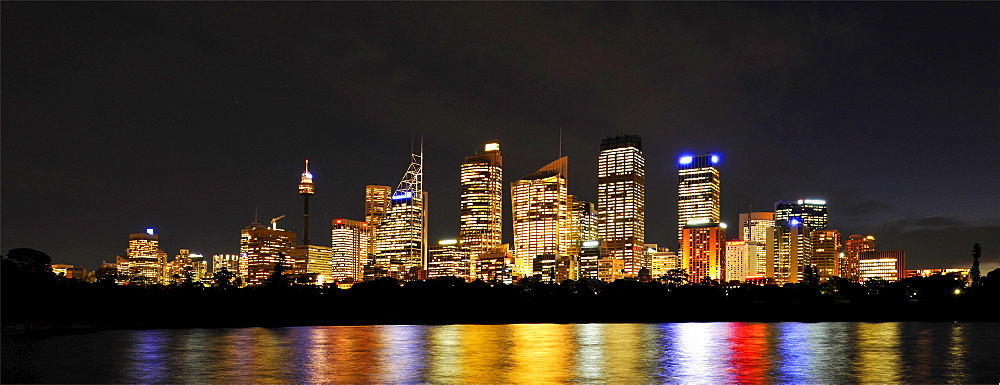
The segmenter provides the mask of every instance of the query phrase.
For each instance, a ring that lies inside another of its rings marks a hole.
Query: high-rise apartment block
[[[535,258],[541,255],[564,256],[569,248],[570,238],[567,231],[570,226],[570,217],[567,187],[567,158],[563,157],[543,167],[534,173],[512,183],[512,204],[516,266],[515,275],[519,277],[531,276]]]
[[[376,264],[387,270],[389,275],[395,278],[408,280],[417,279],[420,271],[426,270],[427,252],[426,232],[427,214],[427,194],[423,189],[423,155],[422,154],[411,154],[411,163],[399,184],[391,197],[384,219],[376,231]]]
[[[129,235],[129,240],[126,255],[128,259],[127,268],[125,274],[134,277],[138,283],[145,284],[161,284],[164,280],[166,260],[166,254],[159,247],[158,236],[151,227],[144,233],[134,233]]]
[[[678,222],[677,233],[679,241],[682,236],[682,230],[691,220],[704,221],[718,223],[720,219],[720,173],[716,166],[720,160],[719,156],[715,154],[704,154],[696,156],[683,155],[679,158],[678,211]]]
[[[365,197],[364,222],[368,224],[368,231],[369,247],[366,253],[369,258],[375,255],[375,244],[376,238],[375,233],[385,217],[391,200],[392,190],[392,186],[378,185],[367,185],[365,188]]]
[[[892,251],[866,251],[859,254],[860,276],[862,282],[871,279],[881,279],[892,282],[901,280],[904,276],[906,260],[906,254],[905,250],[900,249]]]
[[[484,253],[491,252],[502,244],[502,205],[503,189],[502,158],[498,143],[490,143],[485,146],[484,153],[466,157],[460,168],[460,212],[459,243],[470,251],[470,263],[474,264],[475,258]]]
[[[306,283],[318,285],[322,285],[329,282],[334,282],[333,273],[333,255],[331,247],[310,244],[298,246],[289,252],[289,256],[293,263],[293,269],[289,272],[297,277],[301,283]]]
[[[636,135],[624,135],[602,139],[598,161],[598,182],[597,217],[599,237],[602,241],[602,255],[621,259],[625,261],[624,277],[636,277],[640,269],[647,267],[644,248],[645,228],[645,165],[640,137]]]
[[[241,231],[240,247],[241,255],[245,256],[247,263],[245,282],[249,285],[259,285],[264,283],[275,270],[277,265],[281,264],[284,271],[289,272],[294,268],[294,261],[289,255],[296,245],[296,233],[278,228],[274,219],[270,228],[255,222]]]
[[[331,240],[332,260],[332,278],[338,282],[345,281],[351,282],[363,280],[364,267],[368,262],[368,248],[371,243],[369,239],[371,233],[368,223],[360,221],[340,218],[332,220]]]
[[[766,277],[769,270],[769,265],[773,265],[768,257],[774,255],[773,247],[774,241],[775,214],[772,212],[748,212],[750,213],[739,213],[739,226],[738,241],[757,242],[756,255],[752,258],[757,261],[757,265],[747,272],[748,276],[761,277]]]
[[[826,229],[829,221],[826,201],[814,199],[801,199],[794,202],[788,202],[780,201],[775,203],[775,220],[784,220],[789,221],[793,218],[798,218],[803,225],[807,226],[811,230],[819,230]]]
[[[212,256],[212,274],[218,272],[224,268],[228,271],[233,274],[232,278],[234,281],[237,277],[241,277],[245,275],[245,273],[242,269],[241,256],[238,254],[216,254]]]
[[[682,262],[682,268],[687,272],[689,279],[692,283],[698,283],[708,280],[721,280],[726,277],[725,256],[726,247],[725,242],[725,224],[703,220],[691,220],[682,230],[681,246]]]

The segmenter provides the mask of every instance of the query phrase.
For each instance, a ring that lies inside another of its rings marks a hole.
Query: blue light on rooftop
[[[679,158],[679,163],[682,165],[687,165],[692,163],[693,161],[693,157],[691,156],[683,156]]]
[[[409,191],[404,191],[406,192],[399,192],[390,197],[394,200],[404,199],[408,199],[413,197],[413,192]]]
[[[801,225],[801,220],[798,218],[791,218],[789,222],[790,225],[793,226],[798,226],[800,223]]]
[[[152,228],[147,228],[146,231],[147,234],[150,235],[154,235],[154,229]]]
[[[715,164],[719,162],[719,156],[714,154],[712,154],[710,159],[712,164]]]

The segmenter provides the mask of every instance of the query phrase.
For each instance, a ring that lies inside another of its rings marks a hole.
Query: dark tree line
[[[368,324],[517,323],[534,322],[577,323],[598,322],[779,321],[1000,321],[991,313],[1000,294],[1000,268],[981,278],[980,286],[968,287],[955,276],[914,277],[895,282],[873,280],[860,284],[835,277],[823,282],[809,278],[798,284],[725,286],[709,279],[692,285],[678,272],[651,282],[620,280],[610,283],[589,279],[550,284],[529,277],[510,285],[448,277],[402,283],[389,277],[357,283],[349,290],[288,282],[279,271],[263,286],[238,288],[232,281],[232,273],[221,270],[215,274],[217,285],[212,287],[183,283],[175,285],[123,286],[107,280],[91,284],[76,280],[57,279],[51,272],[51,260],[43,253],[28,249],[14,249],[3,259],[2,296],[2,322],[5,330],[16,325],[87,325],[112,328],[150,328]]]

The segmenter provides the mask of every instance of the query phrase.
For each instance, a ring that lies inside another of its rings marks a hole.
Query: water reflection
[[[415,325],[114,331],[85,336],[54,337],[35,349],[39,360],[45,360],[45,346],[58,347],[59,338],[100,339],[100,343],[83,342],[106,350],[88,353],[95,357],[116,357],[103,372],[74,369],[73,365],[94,365],[93,357],[66,357],[68,349],[48,349],[60,357],[58,375],[35,368],[56,368],[56,364],[18,361],[32,374],[31,381],[48,382],[181,383],[507,383],[517,384],[576,383],[957,383],[983,382],[996,375],[995,361],[1000,344],[995,332],[998,324],[902,323],[687,323],[679,324],[551,324],[419,326]],[[77,378],[66,375],[75,371],[93,377]]]

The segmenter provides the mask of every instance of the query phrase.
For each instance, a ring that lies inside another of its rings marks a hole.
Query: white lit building
[[[570,214],[567,187],[567,158],[563,157],[545,166],[534,173],[512,183],[512,206],[514,230],[514,251],[516,262],[515,277],[526,277],[532,275],[535,257],[542,255],[565,255],[569,249],[571,240],[568,233],[570,225]]]
[[[637,277],[640,269],[648,266],[645,256],[646,250],[644,246],[645,230],[645,164],[642,152],[641,138],[637,135],[624,135],[606,138],[602,141],[598,161],[598,183],[597,216],[599,237],[602,242],[602,256],[622,259],[625,263],[624,277]]]

